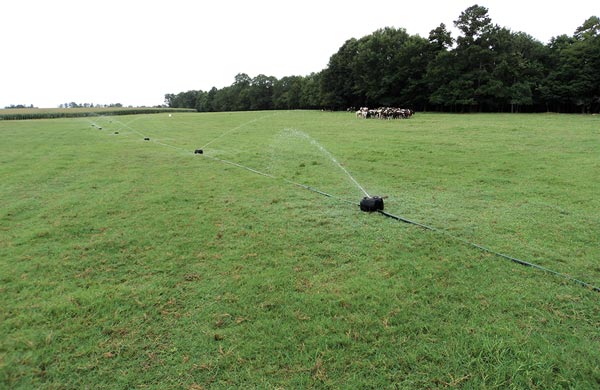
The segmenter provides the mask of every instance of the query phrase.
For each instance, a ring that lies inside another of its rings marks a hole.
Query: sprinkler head
[[[372,212],[384,209],[384,205],[383,198],[378,196],[375,196],[371,197],[365,197],[361,200],[360,205],[360,209],[363,211],[368,212]]]

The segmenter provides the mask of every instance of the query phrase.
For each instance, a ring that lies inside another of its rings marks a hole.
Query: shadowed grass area
[[[387,195],[385,210],[444,230],[452,235],[599,285],[600,177],[600,123],[597,117],[562,115],[461,115],[423,114],[401,121],[357,120],[352,114],[295,111],[203,114],[188,113],[0,122],[0,331],[0,387],[13,388],[419,388],[597,388],[600,384],[600,295],[568,281],[489,255],[443,235],[364,212],[342,200],[358,202],[364,194],[351,177],[372,195]],[[336,196],[332,200],[289,183],[306,184]],[[265,176],[208,157],[230,161],[269,175]],[[193,155],[196,148],[204,148],[204,155]]]

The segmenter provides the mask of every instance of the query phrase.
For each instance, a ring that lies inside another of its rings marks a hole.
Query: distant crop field
[[[190,109],[158,108],[154,107],[90,107],[86,108],[82,107],[76,108],[29,108],[7,109],[0,109],[0,120],[19,120],[42,119],[67,118],[86,117],[91,117],[101,115],[108,115],[112,116],[119,115],[150,114],[169,112],[193,112],[196,110]]]
[[[165,113],[0,122],[0,388],[19,389],[42,388],[274,388],[565,388],[592,389],[600,387],[600,294],[563,277],[523,266],[468,245],[475,243],[594,285],[600,286],[600,118],[594,116],[485,114],[477,115],[419,114],[408,120],[357,119],[354,114],[308,111],[213,113]],[[385,196],[385,210],[436,229],[432,231],[359,210],[358,203],[365,194]]]

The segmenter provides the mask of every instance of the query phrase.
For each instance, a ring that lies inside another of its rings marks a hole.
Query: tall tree
[[[244,73],[240,73],[235,76],[235,80],[231,87],[232,102],[231,103],[231,109],[235,111],[249,110],[251,106],[250,95],[250,89],[252,84],[252,80],[248,74]]]
[[[427,103],[431,104],[436,110],[454,110],[456,103],[456,98],[454,90],[451,86],[452,81],[457,79],[458,72],[455,66],[455,52],[450,50],[454,42],[454,40],[444,23],[429,32],[429,60],[426,67],[426,72],[423,78],[424,86],[427,92],[428,99]]]
[[[250,105],[250,110],[268,110],[273,108],[273,88],[277,78],[260,74],[252,79],[252,83],[249,91]]]
[[[441,23],[438,27],[430,31],[428,39],[430,44],[431,51],[436,53],[446,51],[452,47],[454,40],[451,34],[444,23]]]
[[[279,80],[276,80],[273,90],[273,107],[276,109],[288,109],[299,108],[302,91],[303,78],[299,76],[286,76]]]
[[[581,112],[587,112],[596,111],[600,105],[600,18],[593,16],[586,20],[583,25],[577,28],[574,35],[575,40],[573,46],[567,50],[567,61],[571,62],[576,69],[575,78],[573,81],[575,92],[579,97],[579,99],[574,99],[574,103],[581,108]]]
[[[412,69],[409,63],[413,53],[409,53],[410,38],[405,29],[397,29],[388,27],[376,31],[370,35],[358,40],[358,49],[352,70],[354,74],[355,84],[354,89],[360,96],[364,96],[364,103],[370,106],[387,105],[399,105],[403,91],[407,87]]]
[[[489,10],[485,7],[475,4],[462,12],[456,21],[454,21],[454,25],[464,34],[457,39],[458,45],[471,44],[482,38],[485,32],[486,32],[492,27],[491,20],[488,14]]]
[[[470,110],[474,109],[481,110],[485,109],[483,104],[497,87],[490,75],[490,65],[493,63],[489,40],[494,33],[495,26],[491,24],[491,19],[488,15],[488,9],[482,6],[474,5],[464,10],[454,24],[463,34],[457,38],[456,59],[458,78],[454,84],[455,103]]]
[[[322,102],[324,101],[322,93],[322,85],[321,81],[323,72],[314,72],[304,78],[301,90],[300,108],[307,108],[314,109],[324,107],[327,105]]]
[[[327,68],[323,70],[321,77],[322,95],[322,104],[327,107],[333,109],[342,109],[346,107],[364,105],[364,98],[356,90],[356,75],[354,62],[358,53],[358,41],[353,38],[346,41],[340,48],[337,53],[333,54],[330,58]]]

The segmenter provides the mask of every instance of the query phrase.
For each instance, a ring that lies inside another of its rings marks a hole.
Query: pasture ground
[[[359,120],[349,113],[294,112],[186,113],[0,122],[0,388],[15,389],[187,388],[563,388],[594,389],[600,387],[600,294],[565,280],[485,253],[444,235],[360,211],[356,205],[364,194],[339,165],[372,195],[387,195],[386,210],[435,227],[454,235],[600,286],[600,117],[571,115],[466,115],[418,114],[408,121]],[[307,184],[337,197],[332,200],[289,183]],[[270,175],[266,177],[210,157],[231,161]],[[204,155],[193,155],[193,150],[204,146]]]

